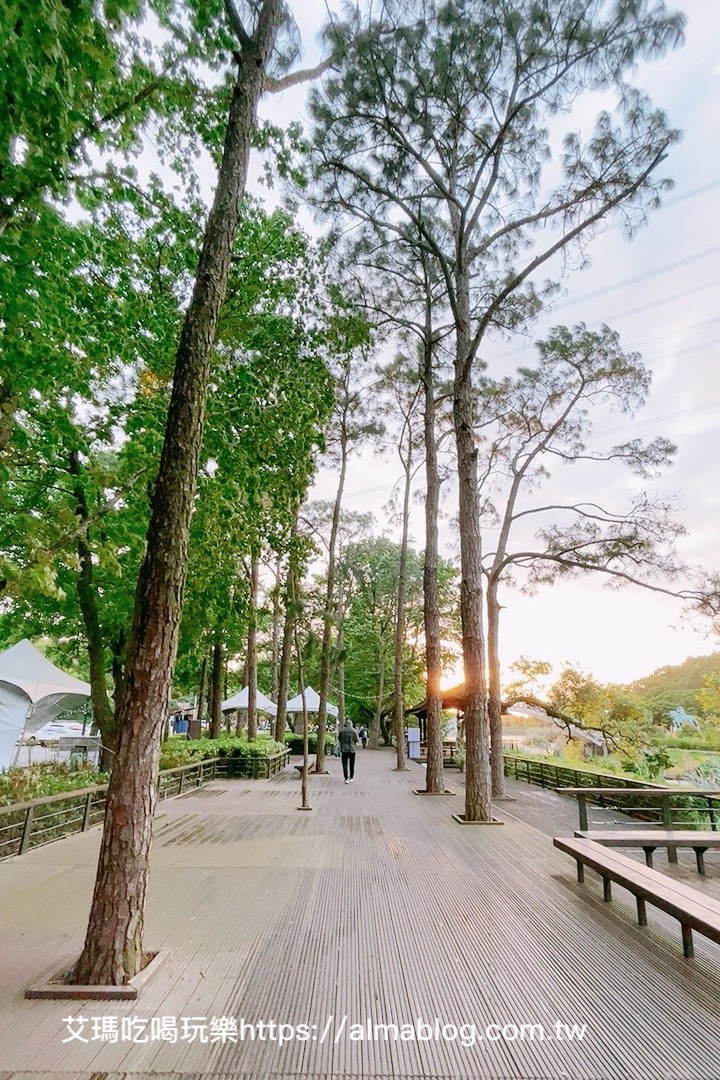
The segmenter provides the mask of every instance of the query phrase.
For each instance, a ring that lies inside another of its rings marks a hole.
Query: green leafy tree
[[[698,701],[706,717],[716,724],[720,722],[720,672],[715,671],[704,676],[703,687],[697,695]]]
[[[139,573],[117,722],[120,733],[116,761],[111,775],[98,870],[84,947],[73,976],[81,984],[124,983],[143,966],[144,910],[161,737],[171,693],[187,567],[189,532],[195,497],[213,355],[218,325],[231,271],[231,255],[239,222],[258,102],[276,59],[281,29],[292,22],[283,0],[267,0],[238,7],[228,0],[222,13],[219,4],[189,10],[193,26],[221,34],[220,51],[214,54],[233,80],[224,127],[224,143],[213,204],[207,219],[191,297],[179,337],[159,467],[153,492],[145,555]],[[285,66],[295,58],[286,53],[281,59]]]
[[[630,232],[668,184],[656,174],[678,136],[646,96],[629,85],[627,76],[637,62],[657,55],[681,41],[683,19],[646,0],[608,4],[601,0],[493,0],[489,4],[463,0],[393,0],[367,12],[354,11],[343,25],[333,22],[328,34],[339,57],[338,70],[313,97],[313,150],[318,201],[370,224],[379,236],[431,254],[445,286],[444,301],[451,314],[455,347],[453,409],[458,471],[464,665],[467,685],[467,775],[465,815],[471,821],[491,818],[490,750],[486,698],[483,580],[474,381],[489,328],[515,329],[529,322],[551,288],[537,277],[559,252],[574,247],[605,222],[619,216]],[[591,132],[559,131],[558,117],[589,91],[613,96]],[[554,159],[552,175],[545,165]]]

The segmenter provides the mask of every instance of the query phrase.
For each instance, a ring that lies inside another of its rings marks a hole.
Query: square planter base
[[[66,968],[46,982],[30,986],[25,992],[25,999],[56,1000],[136,1000],[143,987],[156,973],[168,957],[168,952],[148,953],[148,961],[143,969],[127,984],[106,986],[70,984],[66,981],[70,970]]]
[[[453,814],[452,817],[458,824],[470,826],[479,826],[504,825],[504,821],[494,818],[489,821],[467,821],[464,814]]]
[[[412,794],[420,796],[452,796],[456,795],[456,792],[450,790],[446,790],[442,792],[429,792],[425,790],[413,789]]]

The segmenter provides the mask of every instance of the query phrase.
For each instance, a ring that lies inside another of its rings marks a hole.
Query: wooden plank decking
[[[576,809],[548,791],[527,810],[520,784],[518,803],[499,804],[503,828],[461,828],[449,818],[461,798],[417,798],[410,791],[423,784],[420,766],[396,775],[390,753],[359,752],[356,784],[345,786],[334,758],[330,776],[311,780],[312,813],[298,813],[299,783],[293,768],[267,781],[220,781],[162,805],[158,813],[147,918],[146,946],[170,951],[168,960],[135,1003],[25,1001],[24,988],[78,955],[85,927],[99,840],[98,829],[0,864],[0,1080],[136,1080],[140,1077],[293,1078],[421,1078],[432,1080],[564,1078],[568,1080],[716,1080],[720,1074],[720,948],[700,938],[693,962],[679,957],[675,922],[652,912],[647,930],[635,926],[634,900],[619,890],[611,909],[602,904],[598,883],[577,887],[571,862],[553,850],[549,836],[536,827],[544,805],[556,833],[558,816]],[[310,1025],[309,1040],[227,1042],[68,1042],[67,1016],[133,1020],[229,1017],[236,1021]],[[541,1024],[553,1038],[548,1041],[402,1041],[347,1038],[350,1024],[364,1024],[370,1022],[474,1025],[481,1034],[488,1024]],[[682,864],[671,871],[711,895],[720,895],[720,864],[709,861],[706,882]],[[581,1043],[552,1035],[554,1022],[588,1025]]]

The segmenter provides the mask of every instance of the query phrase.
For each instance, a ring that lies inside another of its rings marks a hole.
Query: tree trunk
[[[296,544],[298,516],[297,510],[290,535],[287,580],[285,590],[285,616],[278,683],[277,704],[277,712],[275,722],[275,739],[279,742],[283,742],[287,719],[286,706],[288,695],[294,635],[294,628],[297,615],[297,579],[299,575],[297,564]]]
[[[197,719],[202,725],[203,707],[203,700],[205,695],[207,666],[207,655],[204,655],[199,672],[198,681],[197,704]]]
[[[209,735],[210,739],[218,739],[222,723],[222,702],[224,663],[224,653],[222,644],[220,640],[216,640],[212,648],[212,658],[211,689],[212,699],[210,715]]]
[[[104,647],[97,603],[97,595],[93,579],[93,561],[86,530],[78,534],[77,549],[80,569],[77,581],[78,602],[84,626],[89,664],[92,712],[101,736],[101,768],[112,768],[112,752],[109,756],[106,751],[116,751],[117,737],[114,713],[109,701]],[[74,478],[74,492],[76,503],[76,513],[83,529],[87,529],[89,512],[86,495],[81,478],[81,467],[78,453],[72,450],[68,469]]]
[[[487,593],[487,613],[488,635],[487,645],[488,657],[488,714],[490,727],[492,792],[493,798],[502,798],[505,794],[505,781],[502,736],[500,671],[499,652],[499,629],[500,607],[497,596],[498,581],[491,575],[488,580]]]
[[[275,739],[279,742],[283,741],[286,725],[286,707],[288,696],[294,627],[294,613],[288,605],[285,616],[279,675],[279,682],[277,698],[277,712],[275,722]]]
[[[385,664],[385,652],[381,650],[379,658],[379,666],[378,691],[375,710],[369,730],[369,749],[379,749],[379,742],[381,734],[381,723],[382,703],[384,692]]]
[[[301,688],[302,702],[303,746],[303,763],[301,775],[301,809],[307,810],[311,809],[308,802],[309,754],[309,730],[308,715],[304,690],[304,674],[297,619],[294,626],[294,633],[297,659],[299,684]]]
[[[470,354],[470,334],[469,283],[467,274],[461,267],[457,272],[456,356],[453,407],[459,487],[459,521],[461,560],[461,611],[466,698],[465,716],[466,772],[465,818],[469,821],[490,821],[492,816],[489,760],[490,746],[487,713],[482,591],[483,587],[482,553],[477,485],[477,449],[474,430],[473,401]]]
[[[239,220],[239,204],[245,190],[251,139],[264,72],[283,13],[282,0],[264,0],[253,37],[243,42],[228,117],[223,155],[214,202],[209,215],[193,293],[185,317],[176,359],[161,459],[154,493],[145,557],[139,574],[120,713],[116,716],[119,732],[118,751],[107,794],[104,829],[86,939],[73,977],[76,984],[124,984],[142,968],[145,906],[153,818],[156,801],[160,742],[171,695],[187,566],[190,521],[194,502],[212,354],[220,310],[226,293],[233,244]]]
[[[341,571],[338,583],[338,597],[337,618],[338,622],[337,637],[337,669],[338,703],[337,733],[343,728],[346,720],[345,701],[345,666],[344,643],[344,624],[345,616],[344,577]]]
[[[426,732],[427,748],[426,791],[432,794],[444,793],[443,755],[441,717],[442,705],[441,688],[442,672],[441,627],[438,576],[438,525],[440,486],[437,454],[436,411],[433,372],[433,354],[431,313],[429,303],[426,308],[423,374],[425,406],[424,413],[424,434],[426,465],[425,544],[423,579],[424,591],[424,618],[427,682],[426,696],[427,702]]]
[[[124,631],[120,630],[112,641],[111,674],[113,686],[114,715],[116,719],[120,713],[120,706],[124,681],[124,675],[126,636]],[[118,732],[115,725],[114,735],[109,746],[103,745],[101,751],[100,766],[103,771],[111,771],[117,751]]]
[[[251,557],[249,618],[247,648],[248,696],[247,723],[247,734],[248,740],[255,740],[257,733],[257,603],[258,581],[258,555],[254,552]]]
[[[273,608],[272,613],[271,676],[271,690],[270,695],[273,701],[277,701],[279,682],[280,629],[281,621],[280,586],[281,562],[279,555],[276,560],[275,571],[276,583],[272,595]]]
[[[2,380],[0,384],[0,453],[4,452],[10,444],[15,425],[15,419],[18,407],[19,399],[13,392],[10,381]]]
[[[325,773],[325,736],[330,677],[330,655],[335,606],[335,572],[336,548],[347,463],[347,439],[344,427],[341,433],[341,463],[337,491],[333,511],[328,557],[328,567],[322,644],[317,731],[317,746],[315,768],[316,773]]]
[[[404,462],[405,470],[402,529],[398,573],[396,618],[394,648],[394,731],[396,743],[396,771],[407,771],[407,759],[406,755],[403,686],[403,663],[404,657],[406,576],[410,497],[412,473],[412,428],[409,421],[407,426],[408,442],[408,453]]]

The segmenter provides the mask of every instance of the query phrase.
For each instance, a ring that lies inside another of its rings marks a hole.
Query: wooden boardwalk
[[[267,781],[221,781],[163,804],[157,818],[147,918],[146,946],[168,952],[167,960],[135,1003],[25,1001],[23,989],[77,956],[83,938],[99,841],[98,829],[0,863],[0,1080],[137,1080],[141,1077],[231,1077],[239,1080],[364,1078],[602,1080],[717,1080],[720,1075],[720,948],[699,937],[694,961],[683,960],[676,923],[652,911],[649,929],[636,927],[633,900],[619,890],[610,907],[603,905],[597,881],[578,887],[572,862],[554,851],[540,818],[567,815],[571,835],[576,808],[553,795],[517,786],[518,802],[500,805],[501,828],[462,827],[449,818],[462,797],[429,799],[410,794],[423,783],[420,766],[395,774],[390,752],[360,752],[356,784],[343,785],[337,760],[330,760],[331,776],[311,779],[312,813],[298,813],[299,783],[294,768]],[[682,865],[672,871],[702,890],[720,896],[720,860],[709,856],[706,882]],[[414,1025],[428,1023],[431,1037],[395,1039],[367,1029],[367,1024]],[[556,1024],[586,1025],[585,1036],[571,1040]],[[545,1039],[521,1037],[519,1025],[542,1025]],[[435,1021],[464,1031],[435,1038]],[[308,1025],[307,1038],[292,1037],[288,1025]],[[244,1038],[236,1043],[227,1034],[245,1021]],[[503,1039],[487,1025],[511,1025]],[[287,1025],[283,1045],[271,1023]]]

